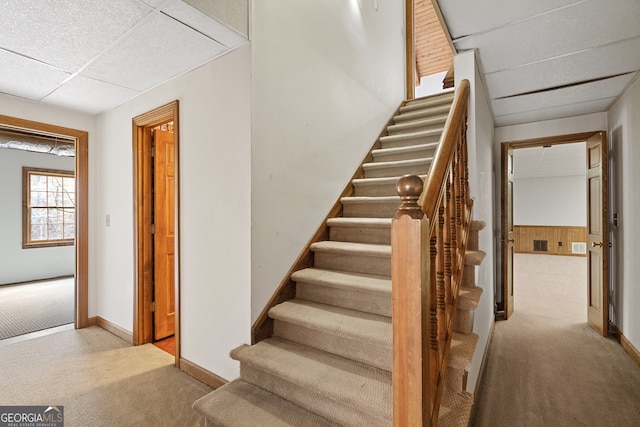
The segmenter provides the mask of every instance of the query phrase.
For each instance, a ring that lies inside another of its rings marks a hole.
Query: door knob
[[[602,242],[592,242],[592,247],[602,247]]]

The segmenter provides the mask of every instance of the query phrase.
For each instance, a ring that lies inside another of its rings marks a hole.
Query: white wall
[[[640,350],[640,281],[640,264],[637,257],[640,252],[640,225],[637,220],[640,209],[640,142],[640,80],[636,80],[633,84],[608,112],[608,133],[610,141],[610,149],[615,166],[612,175],[614,181],[613,196],[614,203],[610,209],[610,214],[617,212],[619,217],[619,227],[612,227],[614,249],[618,256],[616,261],[612,267],[615,271],[613,286],[614,321],[626,337],[636,348]]]
[[[330,0],[315,2],[301,2],[293,0],[252,1],[253,140],[252,152],[252,319],[256,319],[302,249],[312,236],[389,119],[404,97],[404,2],[380,2],[378,11],[373,10],[373,2]]]
[[[564,226],[586,226],[586,176],[559,176],[557,177],[547,177],[520,179],[514,180],[514,194],[513,198],[514,220],[514,225],[541,225]]]
[[[75,269],[75,246],[68,246],[22,249],[22,236],[23,222],[22,217],[23,179],[22,166],[74,171],[75,167],[75,159],[71,157],[63,157],[52,155],[12,149],[0,149],[0,209],[0,272],[0,284],[8,284],[43,279],[74,275]]]
[[[479,376],[482,359],[494,320],[494,244],[495,238],[493,222],[494,212],[494,171],[493,156],[494,124],[485,85],[478,70],[474,50],[454,56],[454,60],[456,88],[463,79],[469,80],[471,86],[467,136],[468,140],[469,170],[469,182],[471,195],[474,200],[473,219],[486,222],[486,227],[479,234],[479,249],[485,252],[486,256],[482,264],[476,268],[476,284],[483,289],[483,294],[474,313],[474,331],[479,337],[475,355],[470,366],[467,387],[467,391],[473,393]]]
[[[181,347],[182,357],[224,378],[233,379],[238,375],[238,364],[229,357],[230,349],[250,341],[251,318],[250,313],[251,290],[250,279],[250,186],[251,180],[250,157],[251,132],[250,111],[251,101],[250,48],[248,44],[234,51],[98,117],[97,121],[99,169],[98,189],[93,199],[97,206],[98,237],[97,242],[97,315],[129,331],[133,324],[134,275],[132,118],[174,100],[179,100],[179,229],[181,306]],[[110,227],[106,227],[105,217],[110,214]]]
[[[89,135],[89,195],[95,192],[97,175],[96,158],[95,117],[90,115],[52,106],[42,103],[31,102],[20,98],[0,94],[0,114],[23,119],[86,131]],[[94,316],[96,311],[95,264],[95,247],[90,244],[96,239],[96,232],[94,219],[95,215],[95,205],[90,196],[89,203],[89,263],[88,304],[89,316]]]

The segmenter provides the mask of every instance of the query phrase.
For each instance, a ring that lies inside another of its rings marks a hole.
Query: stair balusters
[[[464,267],[464,257],[470,222],[472,202],[469,196],[466,130],[469,82],[465,80],[459,86],[425,185],[417,175],[408,175],[399,179],[397,187],[402,203],[392,222],[393,372],[393,426],[436,426],[455,318],[456,304]]]

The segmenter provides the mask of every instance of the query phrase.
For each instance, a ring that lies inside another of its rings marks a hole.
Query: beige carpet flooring
[[[496,322],[487,354],[486,366],[476,398],[471,426],[640,426],[640,368],[614,339],[602,337],[586,324],[586,313],[581,307],[586,305],[586,277],[581,270],[580,259],[586,265],[584,258],[537,255],[521,256],[517,254],[514,291],[516,297],[514,314],[509,320]],[[568,290],[575,287],[576,292]]]
[[[74,277],[21,284],[0,286],[0,340],[18,336],[71,323],[74,321]]]
[[[91,327],[81,330],[71,330],[0,347],[0,405],[63,405],[66,427],[109,426],[204,426],[204,419],[192,410],[192,402],[212,391],[209,387],[173,367],[174,357],[150,344],[134,347],[99,327]]]

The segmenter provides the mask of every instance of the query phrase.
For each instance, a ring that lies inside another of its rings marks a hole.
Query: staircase
[[[370,154],[371,161],[361,165],[365,176],[353,180],[353,194],[341,199],[341,216],[327,219],[328,239],[311,243],[312,265],[292,273],[290,280],[295,286],[295,298],[274,305],[267,313],[273,324],[273,335],[251,346],[244,345],[231,351],[231,357],[240,362],[240,377],[195,402],[194,409],[204,415],[211,426],[388,426],[392,424],[392,388],[391,257],[390,233],[391,221],[400,203],[395,189],[398,178],[406,174],[418,174],[424,179],[432,161],[453,99],[453,91],[439,95],[409,102],[399,110]],[[458,320],[450,351],[448,376],[440,410],[442,425],[457,425],[459,413],[469,414],[471,399],[464,391],[466,372],[478,337],[471,332],[474,309],[482,291],[474,283],[474,267],[483,257],[477,250],[477,233],[482,224],[473,222],[469,249],[465,258],[464,286],[458,306]]]

